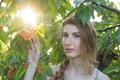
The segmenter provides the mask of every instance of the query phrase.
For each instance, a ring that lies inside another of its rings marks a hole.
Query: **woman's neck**
[[[72,58],[70,58],[69,67],[69,69],[73,72],[74,70],[74,72],[83,74],[85,72],[83,66],[82,68],[81,59],[79,55],[78,57]]]

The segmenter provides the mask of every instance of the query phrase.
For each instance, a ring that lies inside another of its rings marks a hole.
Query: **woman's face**
[[[78,28],[74,25],[70,24],[65,24],[63,28],[62,39],[62,44],[67,57],[72,57],[70,58],[75,57],[76,57],[80,55],[80,36]]]

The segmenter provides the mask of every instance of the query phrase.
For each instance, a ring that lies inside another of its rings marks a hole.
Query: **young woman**
[[[103,73],[96,68],[97,67],[96,54],[96,36],[95,31],[93,27],[93,26],[89,20],[84,26],[81,22],[81,21],[74,17],[71,17],[63,22],[62,29],[62,43],[64,50],[65,53],[68,59],[62,64],[61,65],[57,71],[56,70],[53,77],[49,77],[48,80],[110,80],[108,76]],[[35,62],[33,61],[35,60],[31,61],[28,67],[28,68],[28,72],[30,69],[29,67],[33,67],[32,66],[37,64],[38,61],[36,59],[35,63],[36,62],[35,64],[31,64]],[[25,80],[33,80],[31,79],[27,79],[25,75]],[[35,75],[33,74],[35,73],[31,74],[29,75],[31,76]],[[39,45],[38,43],[36,46]],[[35,70],[32,71],[35,72]],[[38,51],[39,53],[39,48]],[[34,69],[36,68],[35,66]],[[27,72],[26,75],[28,74]],[[31,59],[30,57],[29,59]]]

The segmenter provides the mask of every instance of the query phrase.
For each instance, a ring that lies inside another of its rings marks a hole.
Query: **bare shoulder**
[[[98,70],[98,80],[111,80],[107,75],[102,72]]]

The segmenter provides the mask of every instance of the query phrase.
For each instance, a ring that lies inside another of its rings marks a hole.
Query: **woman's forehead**
[[[71,31],[74,32],[72,31],[79,32],[79,30],[76,25],[70,24],[66,24],[65,26],[64,24],[63,31],[63,32],[70,31]]]

